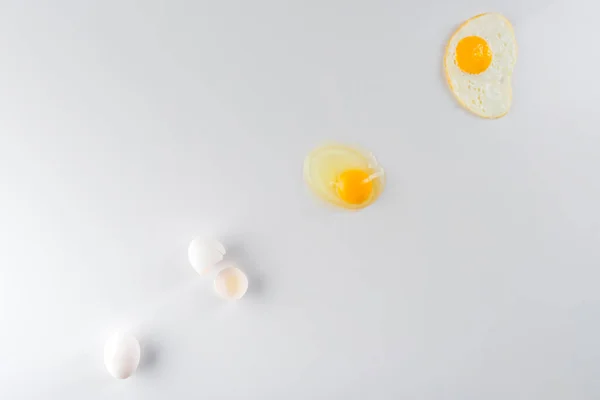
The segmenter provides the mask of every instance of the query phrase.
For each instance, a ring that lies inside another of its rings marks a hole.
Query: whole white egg
[[[130,334],[119,332],[111,336],[107,341],[104,348],[104,362],[107,370],[112,376],[118,379],[125,379],[131,376],[136,370],[139,364],[141,352],[140,345],[137,339]]]

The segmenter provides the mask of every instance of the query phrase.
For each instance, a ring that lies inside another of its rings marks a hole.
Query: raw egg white
[[[328,144],[315,149],[306,157],[304,165],[304,178],[307,184],[318,197],[335,206],[347,209],[355,210],[364,208],[375,202],[384,189],[384,172],[375,159],[371,154],[349,146],[338,144]]]
[[[486,13],[474,17],[463,23],[451,37],[447,46],[444,61],[444,67],[448,84],[453,94],[462,106],[473,113],[484,118],[498,118],[508,114],[512,101],[512,84],[511,79],[517,55],[517,49],[514,31],[509,21],[499,13]]]
[[[231,266],[221,270],[217,275],[214,281],[214,287],[217,294],[221,297],[228,300],[239,300],[244,296],[248,288],[248,279],[245,273],[237,267]]]

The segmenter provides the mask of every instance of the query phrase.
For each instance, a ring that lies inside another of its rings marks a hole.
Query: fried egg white
[[[444,65],[447,81],[451,90],[461,105],[478,116],[485,118],[498,118],[503,116],[509,111],[512,101],[512,87],[511,78],[517,56],[517,49],[514,31],[509,21],[499,13],[487,13],[473,17],[462,24],[451,37],[447,46],[444,61]]]
[[[371,204],[379,197],[384,187],[384,173],[373,156],[356,148],[338,144],[329,144],[314,149],[306,158],[304,165],[304,178],[308,185],[317,196],[333,205],[347,209],[361,209]]]

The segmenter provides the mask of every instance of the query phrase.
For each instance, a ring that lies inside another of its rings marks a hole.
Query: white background
[[[592,0],[420,0],[311,0],[163,1],[3,0],[0,13],[0,399],[22,399],[178,399],[426,399],[596,399],[600,397],[600,247],[600,172],[598,6]],[[446,87],[441,66],[445,43],[461,21],[484,11],[501,11],[514,23],[519,47],[512,112],[498,121],[481,120],[460,108]],[[387,171],[387,189],[375,205],[357,214],[333,210],[315,200],[302,181],[303,158],[313,147],[331,139],[371,149]],[[238,304],[227,304],[213,296],[210,279],[198,276],[187,263],[186,244],[197,234],[216,234],[250,276],[251,294]],[[108,334],[115,328],[131,328],[142,342],[142,365],[134,378],[118,382],[105,373],[101,349]]]

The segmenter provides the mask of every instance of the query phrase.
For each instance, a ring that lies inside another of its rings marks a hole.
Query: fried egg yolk
[[[492,53],[486,41],[482,38],[478,36],[467,36],[460,40],[456,48],[456,65],[464,72],[470,74],[479,74],[485,71],[490,66],[492,59]]]
[[[343,172],[338,176],[335,185],[337,194],[341,200],[348,204],[357,205],[363,204],[365,202],[371,197],[373,190],[373,184],[368,173],[362,170],[356,169],[351,169]]]

